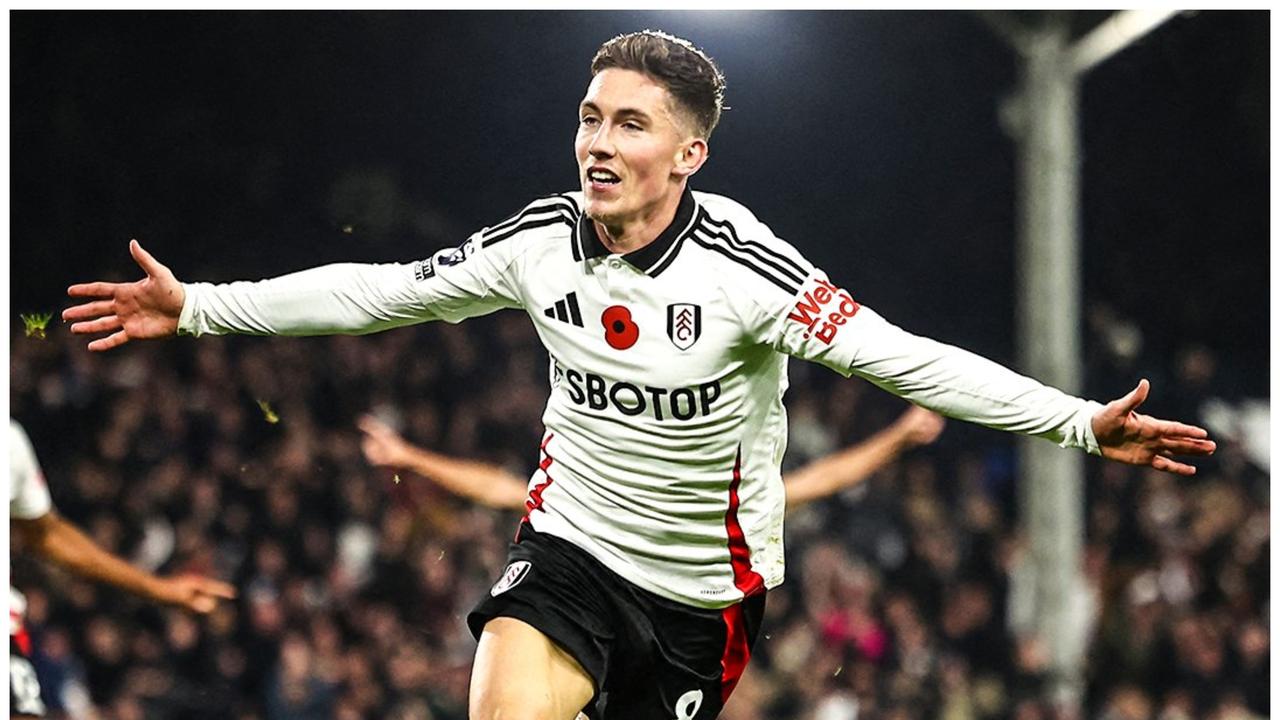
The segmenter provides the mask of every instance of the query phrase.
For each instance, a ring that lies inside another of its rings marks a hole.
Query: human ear
[[[695,138],[680,145],[675,160],[675,167],[673,172],[679,176],[686,177],[690,176],[697,172],[707,160],[709,155],[709,148],[705,139]]]

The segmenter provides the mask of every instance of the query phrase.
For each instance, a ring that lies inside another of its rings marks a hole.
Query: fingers
[[[371,414],[365,414],[359,418],[357,424],[360,430],[372,435],[376,435],[387,432],[390,428]]]
[[[182,589],[184,598],[180,604],[188,609],[202,615],[211,613],[222,600],[230,600],[236,598],[236,591],[234,587],[224,582],[200,576],[188,575],[175,580]]]
[[[115,313],[114,300],[101,300],[81,304],[65,309],[62,313],[62,320],[67,321],[74,321],[91,319]]]
[[[105,338],[101,338],[90,342],[87,347],[90,351],[99,352],[113,349],[127,343],[130,339],[128,335],[123,329]]]
[[[1148,397],[1150,386],[1149,382],[1144,378],[1139,381],[1136,388],[1128,394],[1119,400],[1121,412],[1125,414],[1133,411],[1141,405]]]
[[[1151,462],[1151,466],[1156,469],[1173,473],[1185,476],[1193,476],[1196,472],[1196,467],[1178,462],[1161,455],[1155,455]]]
[[[1203,428],[1174,421],[1168,421],[1151,419],[1160,435],[1168,436],[1177,436],[1203,439],[1208,437],[1208,431]]]
[[[200,590],[204,593],[218,598],[230,600],[235,598],[237,594],[234,586],[221,581],[204,578],[202,582]]]
[[[153,256],[144,249],[136,239],[132,239],[129,246],[130,252],[136,263],[145,271],[148,276],[153,277],[164,272],[168,269],[156,260]]]
[[[1146,437],[1174,437],[1207,439],[1208,431],[1204,428],[1175,421],[1163,420],[1138,413],[1133,413],[1131,418],[1137,421],[1139,433]]]
[[[114,283],[98,281],[98,282],[85,283],[72,285],[67,289],[67,295],[74,297],[100,297],[113,296],[116,289],[122,285],[121,283]]]
[[[1184,455],[1199,455],[1204,456],[1212,454],[1216,449],[1216,445],[1213,441],[1193,438],[1162,438],[1159,444],[1161,453],[1166,453]]]
[[[113,314],[90,321],[72,323],[69,330],[74,334],[95,334],[105,332],[112,332],[122,329],[123,326],[118,316]]]

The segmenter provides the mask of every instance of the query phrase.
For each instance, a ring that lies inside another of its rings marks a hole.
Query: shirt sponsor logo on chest
[[[597,374],[563,367],[557,361],[554,366],[553,386],[562,386],[571,403],[594,410],[610,408],[626,416],[648,415],[659,421],[671,420],[684,421],[710,414],[723,391],[718,381],[705,382],[695,386],[670,388],[620,381],[611,381]]]

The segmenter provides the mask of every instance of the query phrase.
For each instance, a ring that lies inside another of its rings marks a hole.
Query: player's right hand
[[[74,321],[69,330],[76,334],[111,333],[107,336],[92,341],[87,345],[90,351],[104,351],[123,345],[131,340],[168,337],[176,334],[179,319],[185,298],[185,291],[171,271],[143,249],[135,239],[130,241],[130,253],[146,275],[143,279],[130,283],[93,282],[73,285],[68,288],[68,295],[77,298],[95,298],[90,301],[65,309],[62,314],[63,321]]]

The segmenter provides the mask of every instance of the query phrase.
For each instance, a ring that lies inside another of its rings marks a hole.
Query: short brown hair
[[[591,72],[593,77],[605,69],[616,68],[640,72],[661,83],[678,103],[691,114],[696,126],[695,130],[705,139],[709,137],[718,123],[723,106],[725,82],[722,73],[709,56],[690,42],[664,32],[655,30],[644,30],[614,37],[599,48],[591,63]]]

